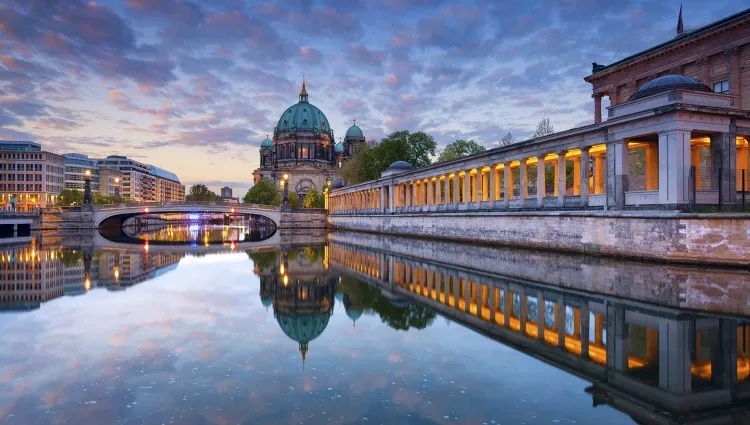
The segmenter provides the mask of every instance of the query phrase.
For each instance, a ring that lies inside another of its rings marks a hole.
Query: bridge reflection
[[[682,309],[667,305],[650,304],[599,293],[582,291],[480,271],[469,267],[452,266],[374,248],[361,238],[334,234],[329,243],[329,262],[334,270],[378,286],[384,293],[405,298],[428,306],[455,321],[592,382],[587,391],[592,394],[594,405],[606,403],[626,412],[638,421],[657,422],[687,421],[698,416],[733,420],[736,403],[750,395],[750,322],[744,318]]]

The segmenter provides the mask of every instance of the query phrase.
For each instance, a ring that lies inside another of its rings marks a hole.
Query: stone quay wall
[[[535,212],[501,213],[480,212],[472,213],[423,213],[388,215],[329,215],[328,221],[330,228],[430,238],[495,245],[502,245],[576,253],[668,262],[750,267],[750,214],[684,214],[676,212],[619,212]]]
[[[293,210],[281,212],[281,219],[278,228],[281,229],[325,229],[327,226],[327,215],[325,209],[293,209]]]

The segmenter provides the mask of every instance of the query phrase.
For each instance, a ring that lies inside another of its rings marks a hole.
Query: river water
[[[750,276],[744,271],[658,265],[341,232],[274,236],[273,231],[246,238],[247,228],[176,228],[137,233],[145,242],[130,245],[85,235],[77,238],[36,235],[30,243],[0,246],[0,424],[588,424],[677,423],[703,419],[741,423],[749,418],[738,396],[747,390]],[[182,240],[186,245],[161,244],[156,241]],[[716,395],[724,402],[702,406]]]

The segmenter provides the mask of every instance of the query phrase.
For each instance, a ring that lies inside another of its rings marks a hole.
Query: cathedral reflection
[[[256,274],[260,277],[260,296],[262,304],[267,307],[272,307],[274,316],[280,327],[287,337],[298,343],[298,347],[304,367],[304,363],[307,355],[309,343],[321,335],[326,328],[334,311],[336,280],[329,276],[324,247],[310,247],[302,249],[286,249],[278,253],[247,253],[253,260]]]

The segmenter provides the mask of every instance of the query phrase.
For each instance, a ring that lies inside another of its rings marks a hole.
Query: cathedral
[[[303,81],[298,103],[291,106],[281,115],[273,133],[273,140],[266,138],[260,145],[260,167],[253,172],[254,184],[264,179],[273,182],[276,187],[281,187],[280,183],[284,175],[288,176],[289,190],[297,193],[300,197],[304,197],[312,189],[322,192],[325,186],[339,179],[338,170],[347,159],[353,154],[356,144],[366,142],[361,128],[354,123],[347,131],[343,140],[336,144],[330,123],[322,111],[308,101],[308,95],[304,81]]]

